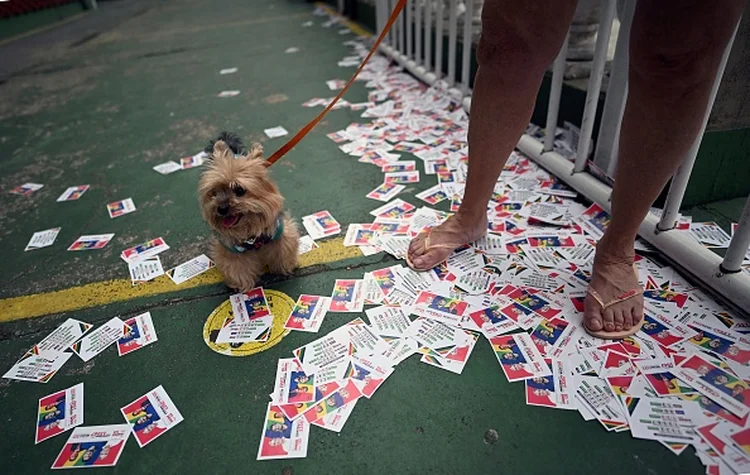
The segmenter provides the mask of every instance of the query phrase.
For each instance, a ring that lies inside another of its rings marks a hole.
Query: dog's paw
[[[244,293],[251,290],[255,287],[255,279],[237,279],[237,280],[225,278],[225,284],[232,289],[240,293]]]

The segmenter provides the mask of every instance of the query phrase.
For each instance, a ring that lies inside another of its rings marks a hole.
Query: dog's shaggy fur
[[[283,212],[284,200],[275,184],[271,179],[262,158],[262,146],[254,143],[247,155],[234,156],[233,148],[243,152],[244,147],[236,136],[232,136],[232,148],[220,138],[216,140],[213,145],[212,156],[206,171],[202,174],[198,188],[203,217],[215,233],[212,242],[210,255],[223,275],[226,285],[242,292],[252,289],[261,275],[268,269],[273,273],[285,275],[292,273],[298,265],[299,232],[293,220]],[[251,249],[240,253],[227,249],[259,236],[273,236],[276,230],[276,222],[280,215],[284,223],[282,236],[258,249]]]

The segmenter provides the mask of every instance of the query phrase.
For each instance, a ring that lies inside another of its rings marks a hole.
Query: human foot
[[[587,331],[594,336],[609,339],[623,338],[638,331],[643,321],[643,300],[642,289],[633,266],[632,246],[623,251],[622,246],[609,246],[602,240],[597,247],[590,284],[584,304],[584,325]]]
[[[477,219],[468,219],[459,214],[450,217],[440,225],[422,232],[411,241],[407,255],[407,264],[415,271],[425,271],[431,269],[443,262],[457,248],[463,245],[474,241],[485,235],[487,231],[487,216],[482,216]]]

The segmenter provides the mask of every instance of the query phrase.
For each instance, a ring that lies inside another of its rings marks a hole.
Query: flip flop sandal
[[[431,228],[421,231],[416,238],[423,234],[427,234],[424,243],[424,254],[425,254],[434,249],[447,249],[454,250],[462,246],[464,244],[453,245],[455,244],[437,244],[431,245],[430,240]],[[444,262],[447,258],[426,268],[418,268],[410,261],[408,251],[405,258],[405,259],[409,267],[413,270],[419,272],[425,272],[430,270]]]
[[[619,340],[637,333],[641,328],[644,322],[642,317],[640,321],[627,330],[615,331],[608,331],[604,330],[594,331],[589,329],[584,322],[583,326],[588,333],[592,336],[608,340]],[[587,293],[593,297],[601,307],[602,314],[606,308],[619,303],[631,299],[643,293],[642,289],[633,289],[619,296],[608,302],[604,302],[600,294],[589,285]],[[637,270],[634,268],[637,278]]]

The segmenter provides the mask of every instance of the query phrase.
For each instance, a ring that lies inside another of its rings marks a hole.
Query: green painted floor
[[[271,153],[284,139],[264,140],[262,129],[280,125],[294,132],[317,112],[299,105],[312,97],[331,97],[325,80],[345,77],[352,71],[335,65],[348,52],[335,28],[323,29],[309,4],[297,1],[209,1],[185,0],[152,2],[150,9],[104,34],[73,47],[55,48],[47,60],[0,83],[0,257],[3,263],[0,298],[50,291],[103,280],[127,278],[127,268],[117,255],[123,248],[162,235],[173,248],[162,257],[166,269],[204,251],[208,231],[199,216],[195,189],[198,169],[162,177],[151,166],[199,151],[218,132],[226,129],[263,142]],[[85,424],[122,423],[119,408],[161,383],[185,416],[185,422],[143,450],[130,441],[114,471],[121,473],[375,474],[554,473],[703,473],[703,469],[690,449],[678,458],[657,443],[633,440],[629,434],[609,434],[595,422],[585,423],[577,413],[525,406],[522,384],[508,385],[487,343],[481,340],[461,377],[420,363],[415,356],[403,363],[372,400],[360,402],[340,436],[314,427],[306,460],[255,462],[267,398],[272,388],[277,359],[318,336],[294,332],[268,351],[244,359],[216,355],[202,341],[201,331],[208,314],[230,294],[223,285],[213,285],[64,314],[0,324],[0,364],[6,369],[32,345],[69,316],[99,325],[115,315],[128,316],[150,309],[160,341],[121,359],[112,348],[85,365],[74,356],[48,385],[0,381],[0,473],[35,474],[46,471],[68,436],[59,436],[34,447],[32,426],[38,397],[83,381],[85,385]],[[328,208],[342,224],[371,221],[368,211],[378,205],[363,196],[382,180],[380,172],[343,155],[325,135],[358,119],[351,110],[337,110],[272,170],[295,217]],[[378,255],[314,267],[291,279],[265,284],[296,299],[300,293],[329,295],[335,278],[358,277],[365,271],[390,265],[392,259]],[[64,250],[80,234],[113,233],[116,238],[102,251],[69,253]],[[22,251],[32,232],[62,225],[62,231],[53,247],[28,253]],[[111,221],[104,204],[132,196],[139,211]],[[67,186],[89,184],[93,187],[78,202],[56,203],[55,199]],[[28,181],[46,184],[29,198],[10,195],[4,191]],[[356,317],[350,314],[329,314],[319,334],[323,334]],[[354,102],[366,100],[365,89],[359,82],[347,96]],[[243,91],[237,98],[217,99],[215,94],[229,88]],[[496,429],[500,439],[490,446],[483,441],[487,429]],[[219,76],[219,68],[239,67],[237,75]],[[283,54],[291,46],[301,48],[298,54]],[[316,22],[310,29],[300,26],[310,18]],[[427,181],[409,193],[429,187]]]

